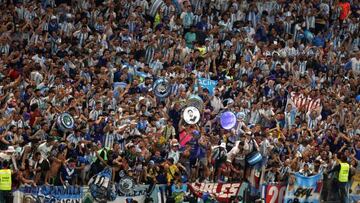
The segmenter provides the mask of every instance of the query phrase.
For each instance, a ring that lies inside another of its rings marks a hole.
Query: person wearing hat
[[[177,142],[177,139],[172,139],[170,143],[170,150],[168,154],[168,158],[172,158],[174,160],[174,164],[177,164],[179,160],[180,156],[179,146],[180,147],[178,140]]]
[[[51,32],[59,30],[60,27],[57,21],[57,17],[55,16],[51,16],[50,18],[50,22],[48,24],[48,28],[47,28],[49,33],[51,33]]]

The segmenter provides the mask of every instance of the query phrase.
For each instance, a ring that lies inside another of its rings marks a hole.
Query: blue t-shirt
[[[61,170],[61,176],[64,181],[68,181],[70,182],[74,177],[75,172],[74,170],[76,169],[68,169],[68,171],[66,167],[62,167]]]
[[[190,157],[190,159],[194,160],[195,159],[200,159],[205,157],[206,155],[206,149],[198,143],[198,140],[194,138],[193,138],[187,143],[190,144],[192,147]]]
[[[89,158],[91,157],[82,156],[78,156],[78,160],[77,158],[78,164],[77,162],[78,166],[81,166],[82,164],[89,165],[90,163],[90,159]]]

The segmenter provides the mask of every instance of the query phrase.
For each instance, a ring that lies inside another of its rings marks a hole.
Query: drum
[[[159,98],[164,98],[169,96],[171,92],[171,86],[168,80],[167,80],[163,78],[159,78],[161,79],[156,80],[153,85],[153,89],[155,96],[157,96]]]
[[[236,122],[236,118],[235,114],[229,111],[224,111],[226,112],[221,113],[220,119],[220,123],[222,127],[223,128],[227,130],[231,129],[235,126]]]
[[[247,155],[246,160],[248,164],[252,166],[257,164],[258,163],[262,161],[262,154],[261,156],[260,152],[256,151],[255,151],[251,152],[251,153]]]
[[[186,123],[191,125],[194,124],[198,123],[200,119],[200,112],[196,107],[192,106],[189,106],[185,108],[183,112],[183,118]]]
[[[123,194],[128,194],[132,192],[133,192],[133,190],[135,186],[136,185],[134,180],[133,178],[128,176],[124,176],[124,178],[123,176],[119,182],[118,187],[118,191]]]
[[[74,120],[72,116],[68,113],[63,113],[61,114],[57,117],[57,118],[56,122],[57,126],[58,129],[64,132],[68,131],[73,129],[74,125]]]
[[[202,99],[197,95],[190,95],[187,101],[187,106],[191,106],[195,107],[200,111],[202,111],[204,107],[204,103]]]

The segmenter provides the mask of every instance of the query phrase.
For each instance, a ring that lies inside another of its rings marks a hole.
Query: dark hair
[[[38,105],[39,104],[35,103],[31,105],[30,108],[31,111],[35,111],[38,107]]]

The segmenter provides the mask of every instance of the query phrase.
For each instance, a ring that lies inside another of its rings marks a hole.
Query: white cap
[[[12,153],[16,151],[14,147],[13,146],[9,146],[7,150],[4,151],[7,153]]]

